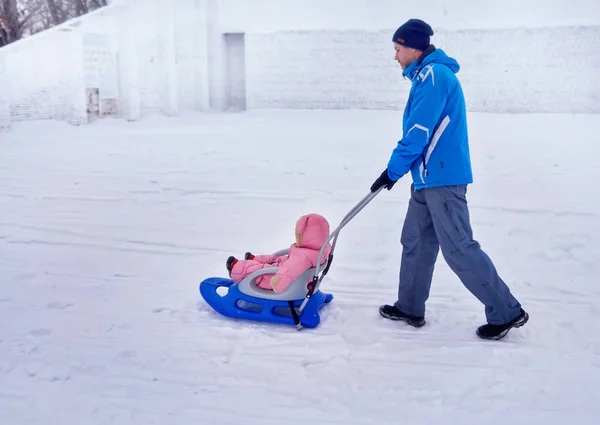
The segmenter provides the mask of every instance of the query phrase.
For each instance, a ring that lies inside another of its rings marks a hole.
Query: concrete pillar
[[[196,75],[195,82],[195,90],[196,96],[195,105],[196,109],[207,112],[210,108],[210,85],[209,76],[210,72],[209,57],[209,39],[208,34],[209,2],[214,0],[196,0],[196,17],[195,34],[194,32],[196,51],[198,55],[195,64]]]
[[[218,111],[224,111],[227,106],[227,78],[225,37],[219,24],[219,19],[218,0],[207,0],[207,33],[208,55],[208,61],[209,105],[210,109]]]
[[[120,108],[123,116],[126,120],[131,121],[139,120],[141,115],[141,103],[139,81],[139,58],[137,52],[138,40],[136,28],[134,24],[137,20],[136,15],[137,0],[117,0],[114,5],[121,7],[118,13],[117,31],[118,29],[118,49],[119,59],[118,68],[119,76]]]
[[[166,77],[164,81],[166,85],[166,98],[163,108],[163,112],[170,116],[174,116],[179,114],[179,78],[177,60],[175,8],[177,5],[177,0],[160,2],[161,14],[164,18],[164,25],[162,33],[164,37],[165,49],[163,68]]]

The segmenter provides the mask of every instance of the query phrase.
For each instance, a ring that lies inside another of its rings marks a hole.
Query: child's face
[[[301,246],[302,242],[302,233],[297,232],[295,233],[296,239],[296,244],[297,246]]]

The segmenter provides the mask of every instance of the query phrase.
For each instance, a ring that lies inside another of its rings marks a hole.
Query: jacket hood
[[[299,247],[312,249],[315,250],[320,250],[329,236],[330,232],[330,227],[328,221],[322,216],[314,213],[302,216],[297,222],[296,227],[296,233],[301,234],[301,243]]]
[[[457,61],[457,60],[449,56],[441,49],[430,46],[431,52],[428,51],[429,49],[424,52],[424,57],[415,61],[408,67],[404,70],[403,75],[412,80],[422,69],[428,65],[434,64],[442,64],[447,66],[451,70],[456,73],[460,70],[460,66]]]

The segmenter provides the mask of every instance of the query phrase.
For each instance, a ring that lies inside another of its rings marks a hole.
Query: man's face
[[[413,61],[417,59],[420,53],[418,50],[412,48],[408,48],[399,44],[394,43],[395,55],[394,59],[399,63],[403,70],[407,68]]]

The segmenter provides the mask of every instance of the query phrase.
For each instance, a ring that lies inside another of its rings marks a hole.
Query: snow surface
[[[600,360],[599,307],[600,200],[597,187],[600,120],[594,115],[469,115],[475,182],[468,191],[475,234],[531,317],[530,322],[500,342],[479,341],[474,329],[484,321],[483,308],[451,272],[440,255],[427,312],[428,325],[418,330],[379,317],[378,305],[394,301],[400,253],[399,236],[408,197],[408,178],[381,194],[341,232],[335,261],[322,286],[336,296],[323,311],[321,326],[312,330],[233,320],[215,314],[198,295],[198,283],[205,277],[225,274],[224,262],[229,254],[275,251],[292,243],[294,222],[300,214],[314,211],[325,215],[335,227],[380,173],[400,134],[401,111],[261,111],[241,114],[189,114],[177,118],[153,117],[134,123],[108,119],[78,128],[55,122],[20,123],[0,138],[0,420],[3,425],[56,424],[429,424],[576,424],[597,424],[600,413]]]

